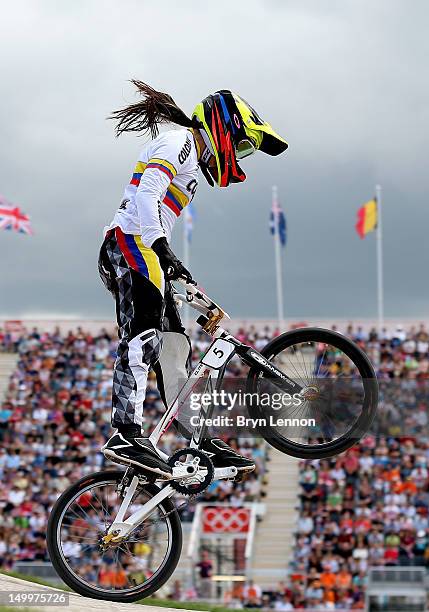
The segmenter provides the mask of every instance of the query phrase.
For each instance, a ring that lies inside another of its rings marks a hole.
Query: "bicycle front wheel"
[[[172,574],[179,560],[182,546],[182,530],[177,511],[171,500],[167,499],[157,506],[127,538],[118,544],[105,547],[101,546],[101,539],[115,518],[122,501],[117,488],[125,472],[117,470],[89,474],[67,489],[56,502],[50,515],[47,528],[47,546],[52,563],[58,574],[66,584],[81,595],[98,599],[120,602],[132,602],[150,595],[161,587]],[[124,519],[159,492],[158,486],[148,484],[137,488]]]
[[[358,346],[339,333],[317,328],[304,328],[282,334],[266,345],[260,353],[294,381],[301,391],[295,394],[282,392],[265,373],[255,367],[249,371],[246,390],[248,394],[247,406],[250,417],[254,419],[259,432],[269,444],[282,452],[298,458],[309,459],[325,458],[341,453],[357,443],[369,429],[376,413],[378,398],[378,385],[375,372],[368,358]]]

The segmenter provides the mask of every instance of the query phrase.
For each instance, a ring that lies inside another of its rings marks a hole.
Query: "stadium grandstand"
[[[160,595],[179,600],[205,599],[222,602],[231,609],[250,608],[269,610],[426,610],[426,570],[429,565],[429,453],[427,385],[429,374],[429,334],[425,323],[387,326],[380,337],[371,325],[338,325],[338,329],[354,339],[368,354],[375,365],[380,382],[381,396],[378,418],[371,433],[347,453],[331,459],[301,462],[282,456],[259,439],[228,439],[241,453],[254,458],[258,469],[242,482],[221,481],[214,483],[195,501],[177,500],[185,530],[184,559]],[[73,326],[40,323],[34,327],[11,321],[0,328],[0,568],[53,577],[44,541],[48,513],[59,494],[71,483],[83,475],[105,467],[106,462],[99,450],[110,433],[111,375],[116,345],[115,331],[99,323]],[[274,324],[267,321],[260,324],[235,324],[234,330],[240,339],[260,348],[276,333]],[[145,430],[149,432],[164,410],[154,377],[150,379],[145,405]],[[194,360],[208,347],[209,339],[201,333],[192,332]],[[163,439],[165,451],[171,453],[184,442],[170,430]],[[228,377],[246,376],[240,363],[230,362]],[[219,523],[245,523],[245,528],[216,528]],[[270,551],[268,564],[264,563],[264,550]]]

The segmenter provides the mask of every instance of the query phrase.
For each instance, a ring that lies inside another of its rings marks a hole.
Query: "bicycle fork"
[[[122,501],[121,505],[113,522],[102,539],[102,543],[106,545],[120,542],[128,536],[133,530],[137,528],[152,511],[167,498],[173,496],[175,491],[170,484],[160,490],[157,494],[145,503],[140,509],[124,520],[125,515],[133,498],[139,484],[141,484],[141,477],[135,475],[134,470],[131,469],[131,475],[129,475],[129,471],[125,472],[123,480],[119,486],[125,494]],[[124,480],[129,482],[122,484]],[[128,481],[131,476],[131,482]]]

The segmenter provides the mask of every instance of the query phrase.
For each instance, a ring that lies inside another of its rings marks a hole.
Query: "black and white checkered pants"
[[[165,405],[169,405],[177,394],[179,384],[187,377],[190,352],[190,343],[182,324],[172,293],[171,286],[167,282],[164,296],[149,279],[136,271],[129,265],[117,242],[114,232],[109,232],[102,245],[99,258],[99,272],[104,284],[115,298],[119,340],[113,375],[112,402],[112,426],[117,427],[124,424],[136,424],[141,426],[143,422],[143,405],[146,393],[147,380],[150,367],[155,370],[159,389]]]

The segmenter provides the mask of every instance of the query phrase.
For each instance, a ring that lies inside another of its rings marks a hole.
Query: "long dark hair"
[[[159,131],[158,125],[162,123],[173,123],[185,127],[198,127],[199,123],[196,118],[191,119],[179,108],[170,95],[158,91],[141,81],[132,78],[131,82],[136,86],[138,93],[143,97],[140,101],[113,112],[108,118],[118,121],[115,131],[117,137],[126,132],[139,132],[143,134],[150,131],[152,138],[154,138],[158,135]]]

